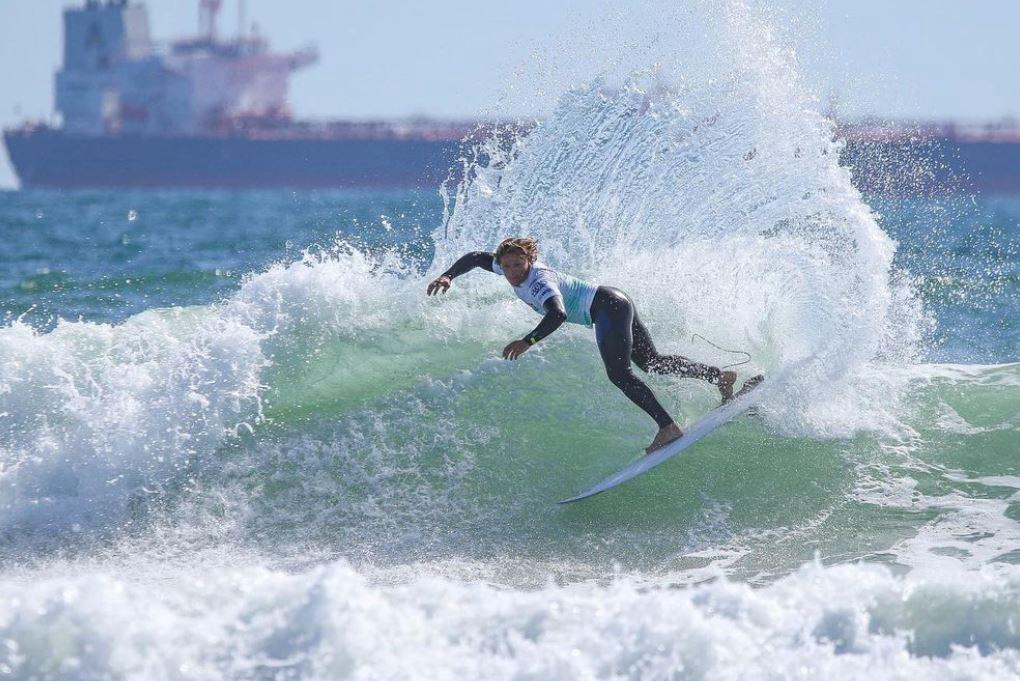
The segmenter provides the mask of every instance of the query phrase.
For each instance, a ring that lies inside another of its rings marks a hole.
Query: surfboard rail
[[[556,502],[561,505],[573,503],[596,495],[613,488],[642,474],[670,459],[692,446],[727,422],[751,409],[762,401],[780,384],[780,379],[788,373],[782,372],[774,377],[765,379],[743,394],[712,410],[685,432],[684,436],[637,460],[578,495]]]

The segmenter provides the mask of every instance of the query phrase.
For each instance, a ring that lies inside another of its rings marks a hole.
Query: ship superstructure
[[[63,129],[68,133],[90,135],[208,135],[231,127],[234,121],[284,122],[290,119],[287,103],[289,77],[293,72],[318,60],[314,47],[291,53],[270,53],[266,40],[256,35],[240,35],[229,41],[217,39],[216,20],[221,0],[201,0],[203,34],[196,38],[175,41],[165,50],[158,49],[151,38],[146,7],[119,0],[103,3],[91,0],[81,7],[64,11],[64,63],[56,78],[56,105],[63,118]]]
[[[319,59],[314,46],[287,53],[271,51],[267,41],[256,33],[240,30],[234,39],[220,38],[216,22],[223,0],[199,0],[200,29],[197,36],[160,45],[152,39],[146,6],[124,0],[88,0],[82,5],[65,9],[63,63],[55,78],[56,108],[62,118],[62,126],[28,125],[4,132],[9,154],[23,186],[82,187],[147,186],[151,187],[394,186],[433,185],[444,178],[457,154],[460,140],[477,126],[470,122],[419,120],[403,121],[338,121],[318,123],[294,121],[287,103],[290,75]]]

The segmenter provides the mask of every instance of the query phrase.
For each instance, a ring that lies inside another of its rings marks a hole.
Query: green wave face
[[[688,579],[720,569],[745,579],[769,580],[796,568],[819,553],[835,563],[863,558],[906,568],[916,562],[914,542],[931,542],[930,550],[961,559],[1014,561],[1004,546],[1017,534],[1015,441],[1020,417],[1020,366],[966,367],[918,365],[899,371],[886,366],[863,377],[847,403],[856,404],[896,383],[900,395],[868,409],[885,420],[846,436],[811,428],[781,404],[764,404],[759,415],[738,418],[677,459],[613,491],[566,508],[554,504],[633,460],[654,433],[654,424],[607,381],[589,332],[579,329],[550,340],[515,364],[496,359],[501,340],[438,340],[425,329],[409,329],[378,342],[340,342],[315,356],[298,378],[281,362],[269,372],[286,383],[269,382],[268,426],[246,441],[221,451],[222,463],[202,479],[210,498],[234,497],[226,513],[239,537],[256,537],[275,551],[316,549],[380,567],[418,561],[514,561],[513,579],[536,580],[535,563],[554,574],[598,576],[615,569],[675,572]],[[715,388],[703,383],[650,376],[649,382],[683,423],[691,423],[717,403]],[[964,499],[987,499],[988,521],[999,528],[993,537],[958,538]],[[840,410],[840,387],[824,410]]]

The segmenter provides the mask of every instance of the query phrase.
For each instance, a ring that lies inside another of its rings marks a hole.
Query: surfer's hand
[[[527,341],[521,340],[515,340],[504,347],[502,355],[504,359],[514,360],[518,358],[531,347]]]
[[[450,277],[444,275],[435,279],[428,285],[427,294],[429,296],[435,295],[441,292],[445,294],[450,288],[452,281]]]

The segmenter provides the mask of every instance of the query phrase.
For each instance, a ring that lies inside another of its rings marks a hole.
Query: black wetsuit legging
[[[661,429],[674,421],[661,405],[646,384],[634,374],[631,365],[632,361],[646,373],[669,374],[699,378],[718,384],[721,374],[720,369],[695,362],[678,355],[662,355],[658,353],[647,330],[638,317],[634,304],[626,293],[611,287],[599,286],[590,309],[591,317],[594,324],[597,344],[609,378],[626,396],[652,417]]]

